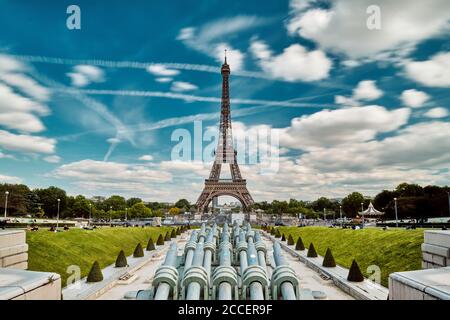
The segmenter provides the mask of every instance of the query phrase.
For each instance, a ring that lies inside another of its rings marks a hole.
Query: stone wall
[[[422,269],[428,269],[440,268],[450,266],[450,231],[438,230],[426,230],[424,234],[424,242],[422,245]]]
[[[26,243],[26,236],[24,230],[0,230],[0,268],[28,269],[28,246]]]

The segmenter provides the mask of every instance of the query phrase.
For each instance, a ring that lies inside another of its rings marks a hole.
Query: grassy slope
[[[376,265],[380,267],[381,271],[381,284],[387,287],[389,274],[393,272],[421,269],[421,245],[423,242],[423,230],[390,230],[384,231],[380,229],[368,228],[363,230],[337,229],[322,227],[280,227],[280,232],[286,234],[286,238],[291,233],[295,242],[300,235],[306,247],[307,248],[312,241],[319,255],[324,255],[327,247],[330,247],[337,264],[349,268],[353,258],[357,261],[363,273],[367,276],[366,270],[369,265]]]
[[[77,264],[80,268],[82,277],[86,276],[95,260],[97,260],[102,268],[115,262],[117,255],[122,248],[127,256],[132,254],[138,242],[145,248],[150,236],[155,242],[160,234],[164,234],[172,228],[166,227],[157,228],[155,227],[148,227],[144,228],[134,227],[132,228],[103,228],[90,231],[79,229],[72,229],[68,231],[57,233],[50,232],[46,229],[35,232],[27,232],[27,242],[29,246],[29,270],[55,272],[60,274],[62,278],[62,283],[65,287],[67,277],[70,276],[66,272],[68,266]]]

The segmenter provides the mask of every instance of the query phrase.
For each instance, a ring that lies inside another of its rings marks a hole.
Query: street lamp
[[[341,227],[342,228],[343,227],[342,212],[342,206],[339,206],[340,212]]]
[[[326,208],[323,209],[324,213],[324,220],[326,224]]]
[[[59,223],[59,219],[60,205],[60,200],[58,197],[57,202],[57,223],[56,227],[55,232],[57,232]]]
[[[125,208],[125,221],[127,221],[127,214],[128,208]]]
[[[396,228],[397,226],[398,228],[398,219],[397,204],[397,198],[394,198],[395,210]]]
[[[90,227],[91,223],[92,209],[92,203],[89,203],[89,217],[88,224]]]
[[[450,192],[447,192],[448,196],[449,211],[449,217],[450,215]]]
[[[7,210],[8,198],[9,192],[7,191],[5,191],[5,207],[4,216],[6,220],[7,214]]]
[[[361,208],[362,212],[361,210],[362,218],[362,226],[364,229],[364,209],[363,202],[361,202]]]
[[[112,206],[110,206],[110,228],[112,225]]]

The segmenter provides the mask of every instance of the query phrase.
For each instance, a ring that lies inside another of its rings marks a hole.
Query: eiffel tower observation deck
[[[237,152],[233,146],[232,128],[230,104],[229,78],[230,74],[230,66],[228,65],[225,51],[225,60],[221,68],[222,82],[222,91],[219,136],[217,147],[215,153],[215,159],[208,179],[205,180],[205,186],[196,203],[198,212],[202,213],[207,212],[209,203],[215,198],[221,196],[230,196],[236,198],[241,202],[244,212],[249,212],[254,201],[247,188],[246,181],[242,177],[237,160]],[[222,165],[229,165],[230,169],[231,179],[221,179],[221,173]]]

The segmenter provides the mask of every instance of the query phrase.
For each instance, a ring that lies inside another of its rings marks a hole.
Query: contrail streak
[[[219,103],[221,102],[221,98],[214,97],[200,96],[178,93],[157,91],[138,91],[116,90],[79,89],[67,88],[51,88],[53,92],[74,94],[99,95],[111,95],[124,96],[147,97],[157,97],[162,98],[183,100],[189,102],[206,102]],[[299,108],[322,108],[326,107],[331,108],[336,108],[337,106],[333,104],[325,104],[303,103],[284,101],[261,100],[255,99],[241,99],[237,98],[230,101],[235,104],[253,105],[257,104],[267,106],[290,107]]]
[[[27,55],[9,55],[24,62],[42,63],[66,65],[75,65],[84,64],[110,68],[121,68],[142,69],[146,69],[150,66],[155,65],[161,65],[168,68],[184,70],[207,72],[212,73],[216,73],[220,72],[220,67],[207,65],[182,63],[170,63],[148,62],[124,61],[116,61],[97,59],[72,59],[52,57]],[[276,80],[271,77],[261,72],[254,72],[241,70],[233,71],[234,75],[246,77]]]

